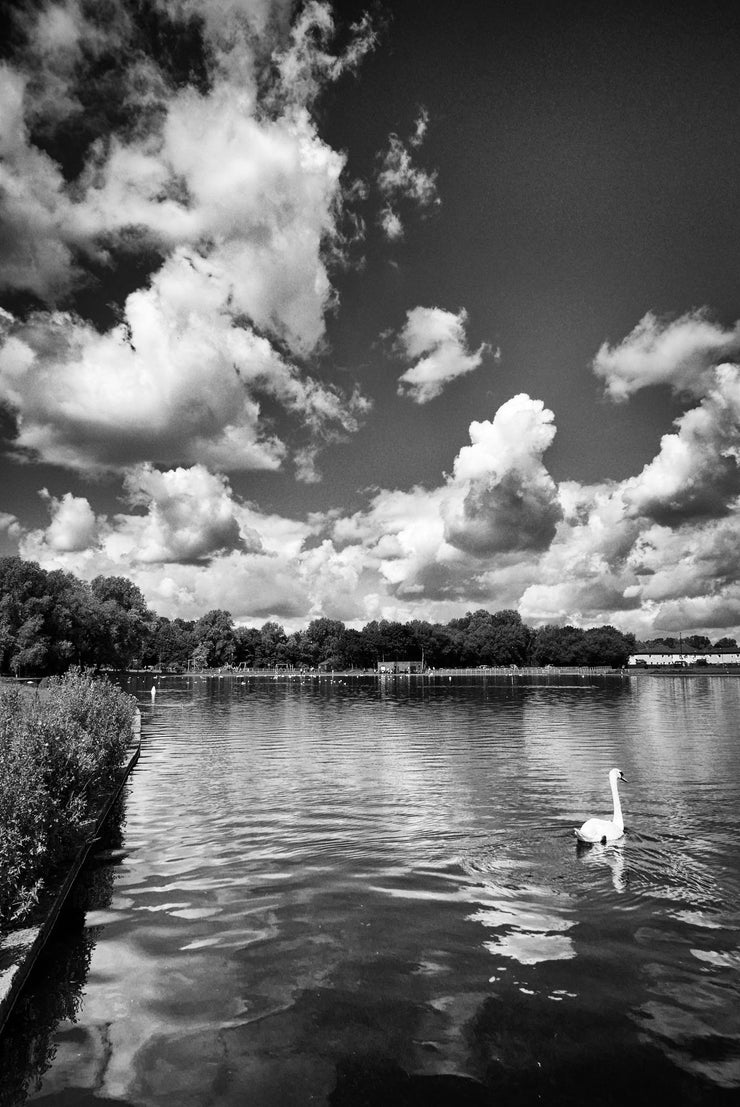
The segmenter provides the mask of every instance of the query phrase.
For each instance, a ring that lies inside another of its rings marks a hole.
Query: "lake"
[[[1,1104],[137,1105],[486,1104],[737,1103],[740,1084],[740,680],[734,677],[621,675],[600,678],[544,674],[540,677],[254,678],[161,678],[153,702],[144,678],[126,685],[140,698],[144,746],[108,843],[129,851],[117,864],[93,864],[11,1023],[0,1053]],[[607,773],[614,765],[628,778],[620,787],[627,833],[619,843],[578,849],[572,828],[588,817],[612,812]]]

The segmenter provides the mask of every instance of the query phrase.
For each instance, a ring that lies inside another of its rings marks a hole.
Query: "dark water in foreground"
[[[740,678],[642,676],[622,679],[376,680],[162,680],[155,703],[139,684],[146,745],[126,796],[122,837],[130,854],[121,864],[91,870],[79,912],[72,911],[10,1027],[0,1058],[2,1106],[30,1101],[55,1105],[130,1104],[135,1105],[490,1104],[735,1103],[740,1097]],[[607,771],[621,766],[627,835],[621,843],[578,852],[571,828],[589,815],[610,813]]]

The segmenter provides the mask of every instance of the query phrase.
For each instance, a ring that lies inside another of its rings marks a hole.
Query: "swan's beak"
[[[628,782],[627,778],[620,772],[620,780],[624,782]]]

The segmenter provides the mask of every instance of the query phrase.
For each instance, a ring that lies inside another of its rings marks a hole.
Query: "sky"
[[[101,574],[130,577],[158,614],[192,619],[219,607],[247,626],[275,620],[291,631],[322,615],[359,628],[374,619],[447,621],[477,608],[518,610],[527,624],[613,625],[640,638],[695,633],[740,637],[740,204],[740,18],[729,3],[662,5],[570,2],[450,5],[439,0],[359,3],[319,0],[30,0],[13,5],[0,42],[0,550],[89,580]]]

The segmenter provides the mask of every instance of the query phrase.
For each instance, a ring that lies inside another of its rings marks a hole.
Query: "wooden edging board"
[[[139,758],[141,750],[141,741],[136,731],[140,725],[138,717],[134,735],[135,744],[130,747],[126,764],[119,770],[112,791],[103,802],[96,813],[94,826],[87,840],[79,849],[43,920],[37,925],[12,931],[0,941],[0,1035],[35,963],[49,937],[81,869],[114,804],[120,795],[128,777]]]

